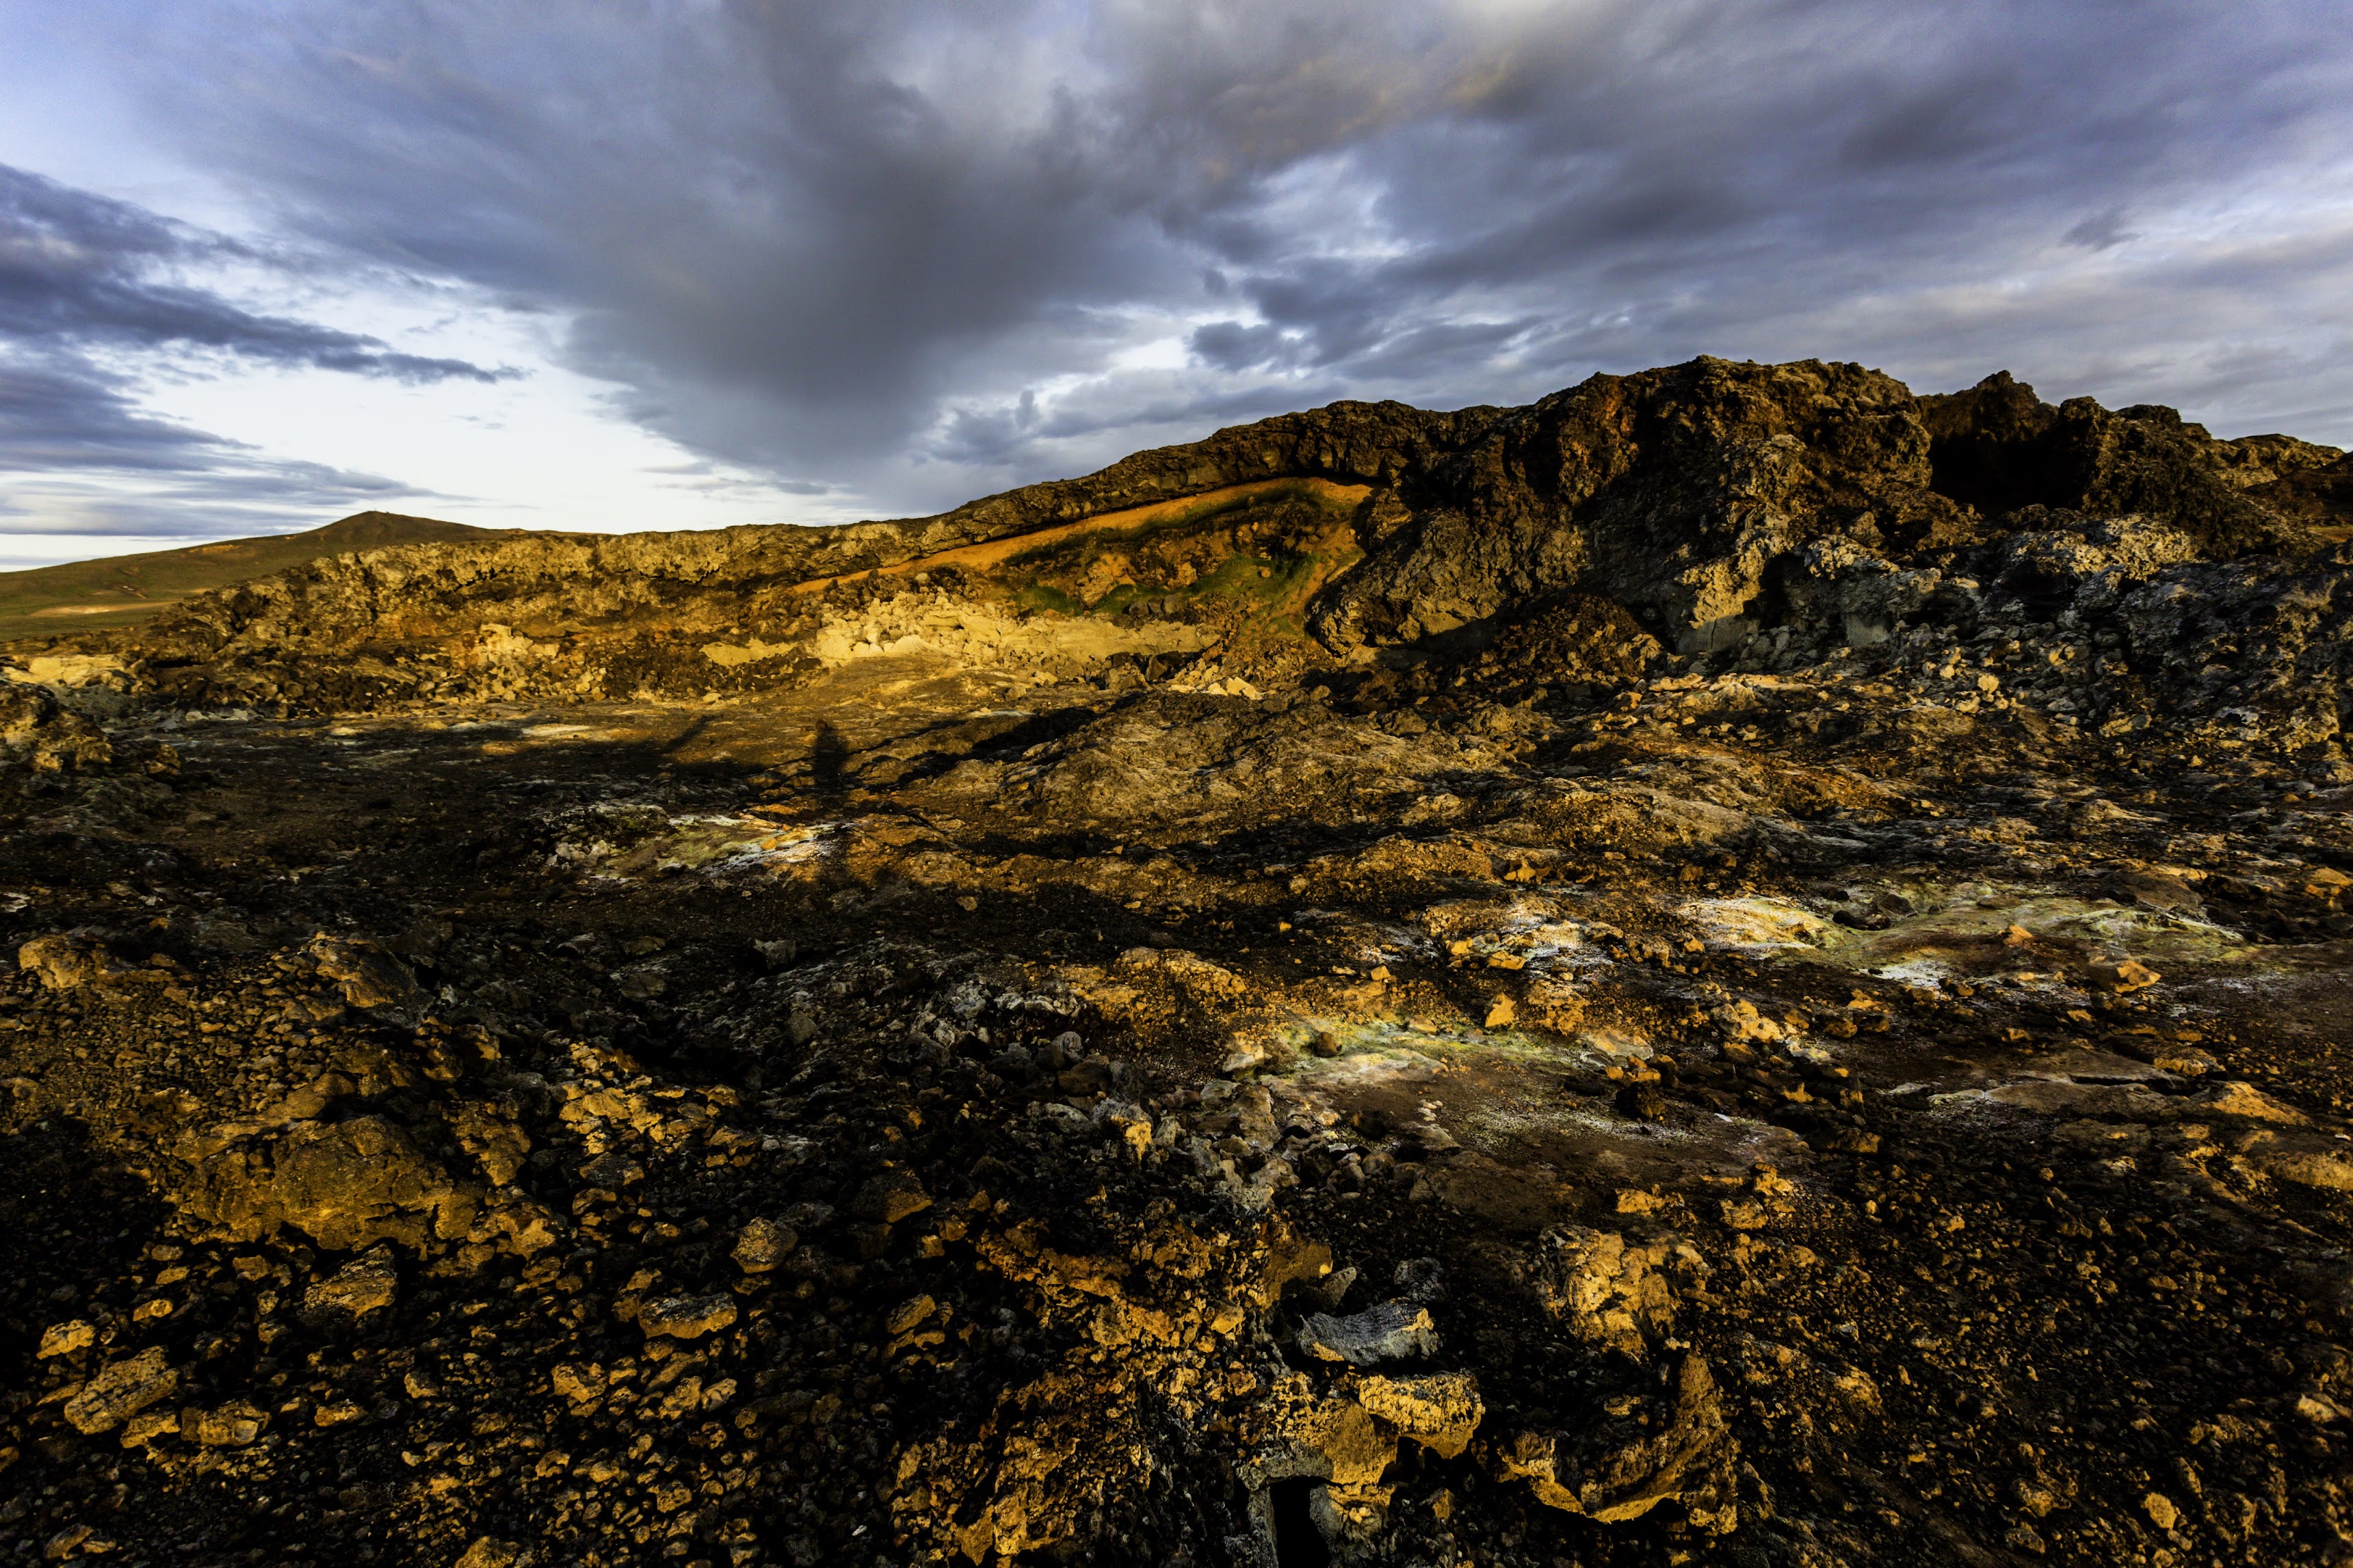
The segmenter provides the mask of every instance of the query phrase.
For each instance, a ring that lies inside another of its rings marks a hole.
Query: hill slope
[[[405,1566],[1166,1563],[1170,1568],[1876,1568],[2353,1562],[2353,458],[2278,435],[2219,441],[2165,408],[2045,403],[2006,375],[1932,397],[1857,365],[1703,362],[1589,382],[1518,410],[1335,404],[915,521],[418,543],[312,560],[0,668],[0,1560]]]
[[[395,545],[492,540],[509,531],[370,510],[299,533],[227,540],[177,549],[73,563],[0,574],[0,640],[135,625],[183,598],[340,553]]]

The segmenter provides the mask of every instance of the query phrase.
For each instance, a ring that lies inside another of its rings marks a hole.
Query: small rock
[[[1435,1353],[1440,1342],[1427,1308],[1418,1304],[1394,1300],[1345,1318],[1319,1313],[1308,1315],[1298,1334],[1298,1343],[1303,1350],[1319,1358],[1361,1366]]]
[[[610,1150],[582,1167],[579,1173],[584,1181],[599,1187],[616,1190],[644,1179],[644,1169],[619,1150]]]
[[[1256,1068],[1264,1062],[1266,1054],[1263,1046],[1252,1041],[1243,1041],[1236,1044],[1234,1047],[1221,1062],[1219,1070],[1220,1075],[1229,1077]]]
[[[1393,1282],[1400,1288],[1404,1300],[1425,1304],[1443,1299],[1446,1293],[1442,1268],[1436,1258],[1422,1257],[1406,1260],[1398,1264],[1393,1274]]]
[[[1721,1199],[1719,1206],[1724,1223],[1730,1229],[1742,1232],[1751,1232],[1764,1229],[1771,1223],[1771,1216],[1763,1206],[1752,1199]]]
[[[2342,1408],[2325,1395],[2310,1391],[2298,1395],[2295,1405],[2296,1414],[2316,1425],[2330,1424],[2346,1415]]]
[[[704,1389],[699,1376],[688,1375],[674,1383],[664,1394],[659,1406],[660,1414],[667,1419],[675,1420],[685,1414],[701,1409]]]
[[[50,1537],[45,1544],[43,1553],[46,1559],[55,1561],[62,1560],[69,1556],[88,1541],[93,1533],[91,1528],[86,1525],[73,1525],[58,1531]]]
[[[1509,1026],[1515,1020],[1516,1011],[1514,1001],[1508,995],[1498,994],[1493,1000],[1485,1016],[1483,1026],[1491,1029]]]
[[[195,1411],[193,1421],[184,1411],[181,1425],[182,1435],[206,1447],[242,1447],[256,1442],[268,1423],[268,1417],[250,1403],[235,1400],[212,1410]]]
[[[1295,1279],[1286,1289],[1311,1300],[1325,1312],[1338,1312],[1359,1275],[1359,1269],[1355,1265],[1333,1271],[1319,1280]]]
[[[133,1415],[124,1424],[121,1442],[125,1448],[144,1446],[161,1436],[178,1434],[181,1423],[180,1412],[170,1409],[152,1409]]]
[[[79,1351],[94,1342],[96,1335],[93,1326],[86,1321],[73,1320],[48,1327],[44,1331],[37,1353],[37,1359],[46,1359]]]
[[[450,1115],[450,1125],[461,1147],[476,1158],[491,1184],[503,1187],[515,1181],[533,1148],[529,1133],[509,1118],[486,1106],[470,1105],[457,1108]]]
[[[2150,1063],[2160,1070],[2183,1077],[2195,1078],[2219,1070],[2222,1064],[2209,1053],[2193,1045],[2177,1043],[2161,1046],[2150,1053]]]
[[[720,1292],[702,1296],[670,1298],[644,1304],[639,1310],[638,1322],[649,1337],[664,1336],[680,1339],[691,1339],[732,1326],[737,1321],[738,1308],[733,1297]]]
[[[1667,1113],[1667,1101],[1654,1083],[1629,1083],[1620,1089],[1614,1100],[1615,1106],[1620,1114],[1635,1121],[1655,1122],[1663,1120]]]
[[[355,1087],[348,1078],[337,1073],[328,1073],[292,1091],[275,1108],[262,1117],[265,1121],[276,1123],[317,1120],[337,1099],[353,1094]]]
[[[512,1568],[522,1552],[516,1543],[485,1535],[475,1540],[456,1562],[453,1568]]]
[[[934,1201],[911,1173],[894,1168],[871,1179],[862,1186],[851,1206],[854,1216],[875,1223],[892,1224],[929,1208]]]
[[[886,1319],[886,1329],[892,1335],[900,1335],[930,1318],[938,1309],[934,1298],[925,1294],[914,1298],[897,1308]]]
[[[2128,958],[2096,962],[2089,966],[2088,974],[2093,984],[2114,994],[2121,994],[2147,988],[2158,983],[2163,976],[2137,961]]]
[[[2158,1528],[2164,1531],[2173,1530],[2179,1517],[2179,1511],[2175,1504],[2162,1493],[2150,1491],[2142,1499],[2142,1507]]]
[[[388,1248],[380,1247],[347,1264],[330,1278],[309,1288],[304,1299],[305,1314],[316,1320],[344,1316],[354,1320],[393,1305],[396,1298],[397,1272]]]
[[[1064,1093],[1075,1096],[1108,1094],[1113,1087],[1113,1076],[1110,1062],[1099,1058],[1089,1058],[1060,1073],[1058,1079],[1059,1086]]]
[[[600,1366],[595,1364],[561,1363],[552,1370],[551,1384],[554,1393],[576,1405],[591,1405],[602,1398],[607,1385],[607,1375]]]
[[[127,1417],[169,1395],[177,1387],[178,1374],[166,1362],[164,1349],[155,1345],[136,1356],[109,1364],[63,1405],[66,1417],[76,1428],[88,1436],[104,1432],[122,1423]]]
[[[741,1269],[748,1274],[767,1272],[778,1267],[798,1246],[798,1236],[791,1227],[765,1217],[750,1220],[739,1232],[732,1255]]]
[[[1741,1041],[1771,1042],[1781,1038],[1784,1031],[1778,1022],[1761,1014],[1753,1002],[1744,1000],[1736,1004],[1720,1006],[1713,1010],[1712,1016],[1730,1038]]]

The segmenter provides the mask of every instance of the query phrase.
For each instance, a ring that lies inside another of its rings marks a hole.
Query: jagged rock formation
[[[1630,377],[1599,377],[1526,408],[1431,415],[1397,405],[1336,405],[1136,457],[1087,479],[1033,487],[915,522],[406,546],[336,558],[195,600],[112,645],[175,698],[340,710],[465,697],[695,697],[787,685],[884,648],[929,647],[962,666],[1073,673],[1171,668],[1239,632],[1304,621],[1311,656],[1356,657],[1441,637],[1486,641],[1571,594],[1620,608],[1664,647],[1732,670],[1795,668],[1908,628],[1940,626],[1957,643],[2067,613],[2122,635],[2122,658],[2141,680],[2210,666],[2206,650],[2263,605],[2312,604],[2323,624],[2261,661],[2322,710],[2336,698],[2348,458],[2331,449],[2272,436],[2220,442],[2161,407],[2049,406],[2004,375],[1952,396],[1916,398],[1893,379],[1851,365],[1755,366],[1707,360]],[[2201,713],[2230,706],[2221,690],[2197,693]]]
[[[2345,756],[2353,469],[2341,453],[2274,435],[2220,441],[2164,409],[2045,405],[2007,376],[1926,398],[1859,366],[1699,363],[1586,384],[1520,410],[1334,405],[920,520],[835,530],[442,542],[359,551],[193,598],[141,628],[18,646],[0,696],[0,934],[17,968],[0,995],[0,1547],[16,1555],[212,1563],[291,1553],[501,1568],[529,1563],[1779,1563],[2322,1562],[2353,1549],[2353,761]]]

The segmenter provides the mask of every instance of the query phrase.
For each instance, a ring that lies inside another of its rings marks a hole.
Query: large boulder
[[[178,1373],[168,1363],[164,1347],[155,1346],[107,1365],[65,1402],[63,1415],[81,1433],[92,1435],[111,1430],[131,1416],[171,1394],[178,1385]]]
[[[463,1239],[472,1228],[484,1195],[479,1187],[455,1181],[438,1163],[419,1151],[402,1130],[380,1115],[331,1124],[300,1123],[274,1141],[240,1140],[201,1158],[183,1199],[186,1207],[243,1239],[260,1239],[286,1226],[301,1231],[321,1246],[339,1251],[358,1251],[389,1240],[420,1252],[436,1243]]]
[[[411,1004],[421,994],[414,975],[406,964],[369,942],[319,933],[308,946],[322,978],[336,984],[349,1005],[361,1008],[375,1008]]]
[[[146,973],[115,953],[104,934],[90,928],[80,928],[36,938],[20,945],[16,958],[20,970],[35,974],[46,988],[55,991],[72,990],[121,980]]]
[[[1677,1370],[1672,1400],[1626,1401],[1625,1413],[1578,1432],[1523,1432],[1496,1452],[1499,1478],[1527,1481],[1538,1501],[1609,1524],[1633,1520],[1665,1503],[1680,1504],[1693,1525],[1715,1533],[1728,1533],[1738,1522],[1736,1468],[1740,1448],[1729,1430],[1710,1367],[1701,1356],[1689,1354]]]
[[[112,746],[98,725],[64,706],[46,686],[21,681],[0,682],[0,764],[25,766],[37,772],[58,773],[100,767],[113,762]]]

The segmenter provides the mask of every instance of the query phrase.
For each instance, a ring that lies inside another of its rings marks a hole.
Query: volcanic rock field
[[[2050,405],[2006,375],[1933,397],[1856,365],[1694,361],[1498,409],[1335,404],[907,522],[617,536],[502,534],[359,551],[192,595],[138,625],[5,644],[1,707],[0,1559],[164,1565],[1476,1564],[2274,1564],[2353,1561],[2353,458],[2280,435],[2221,441],[2163,406]]]

